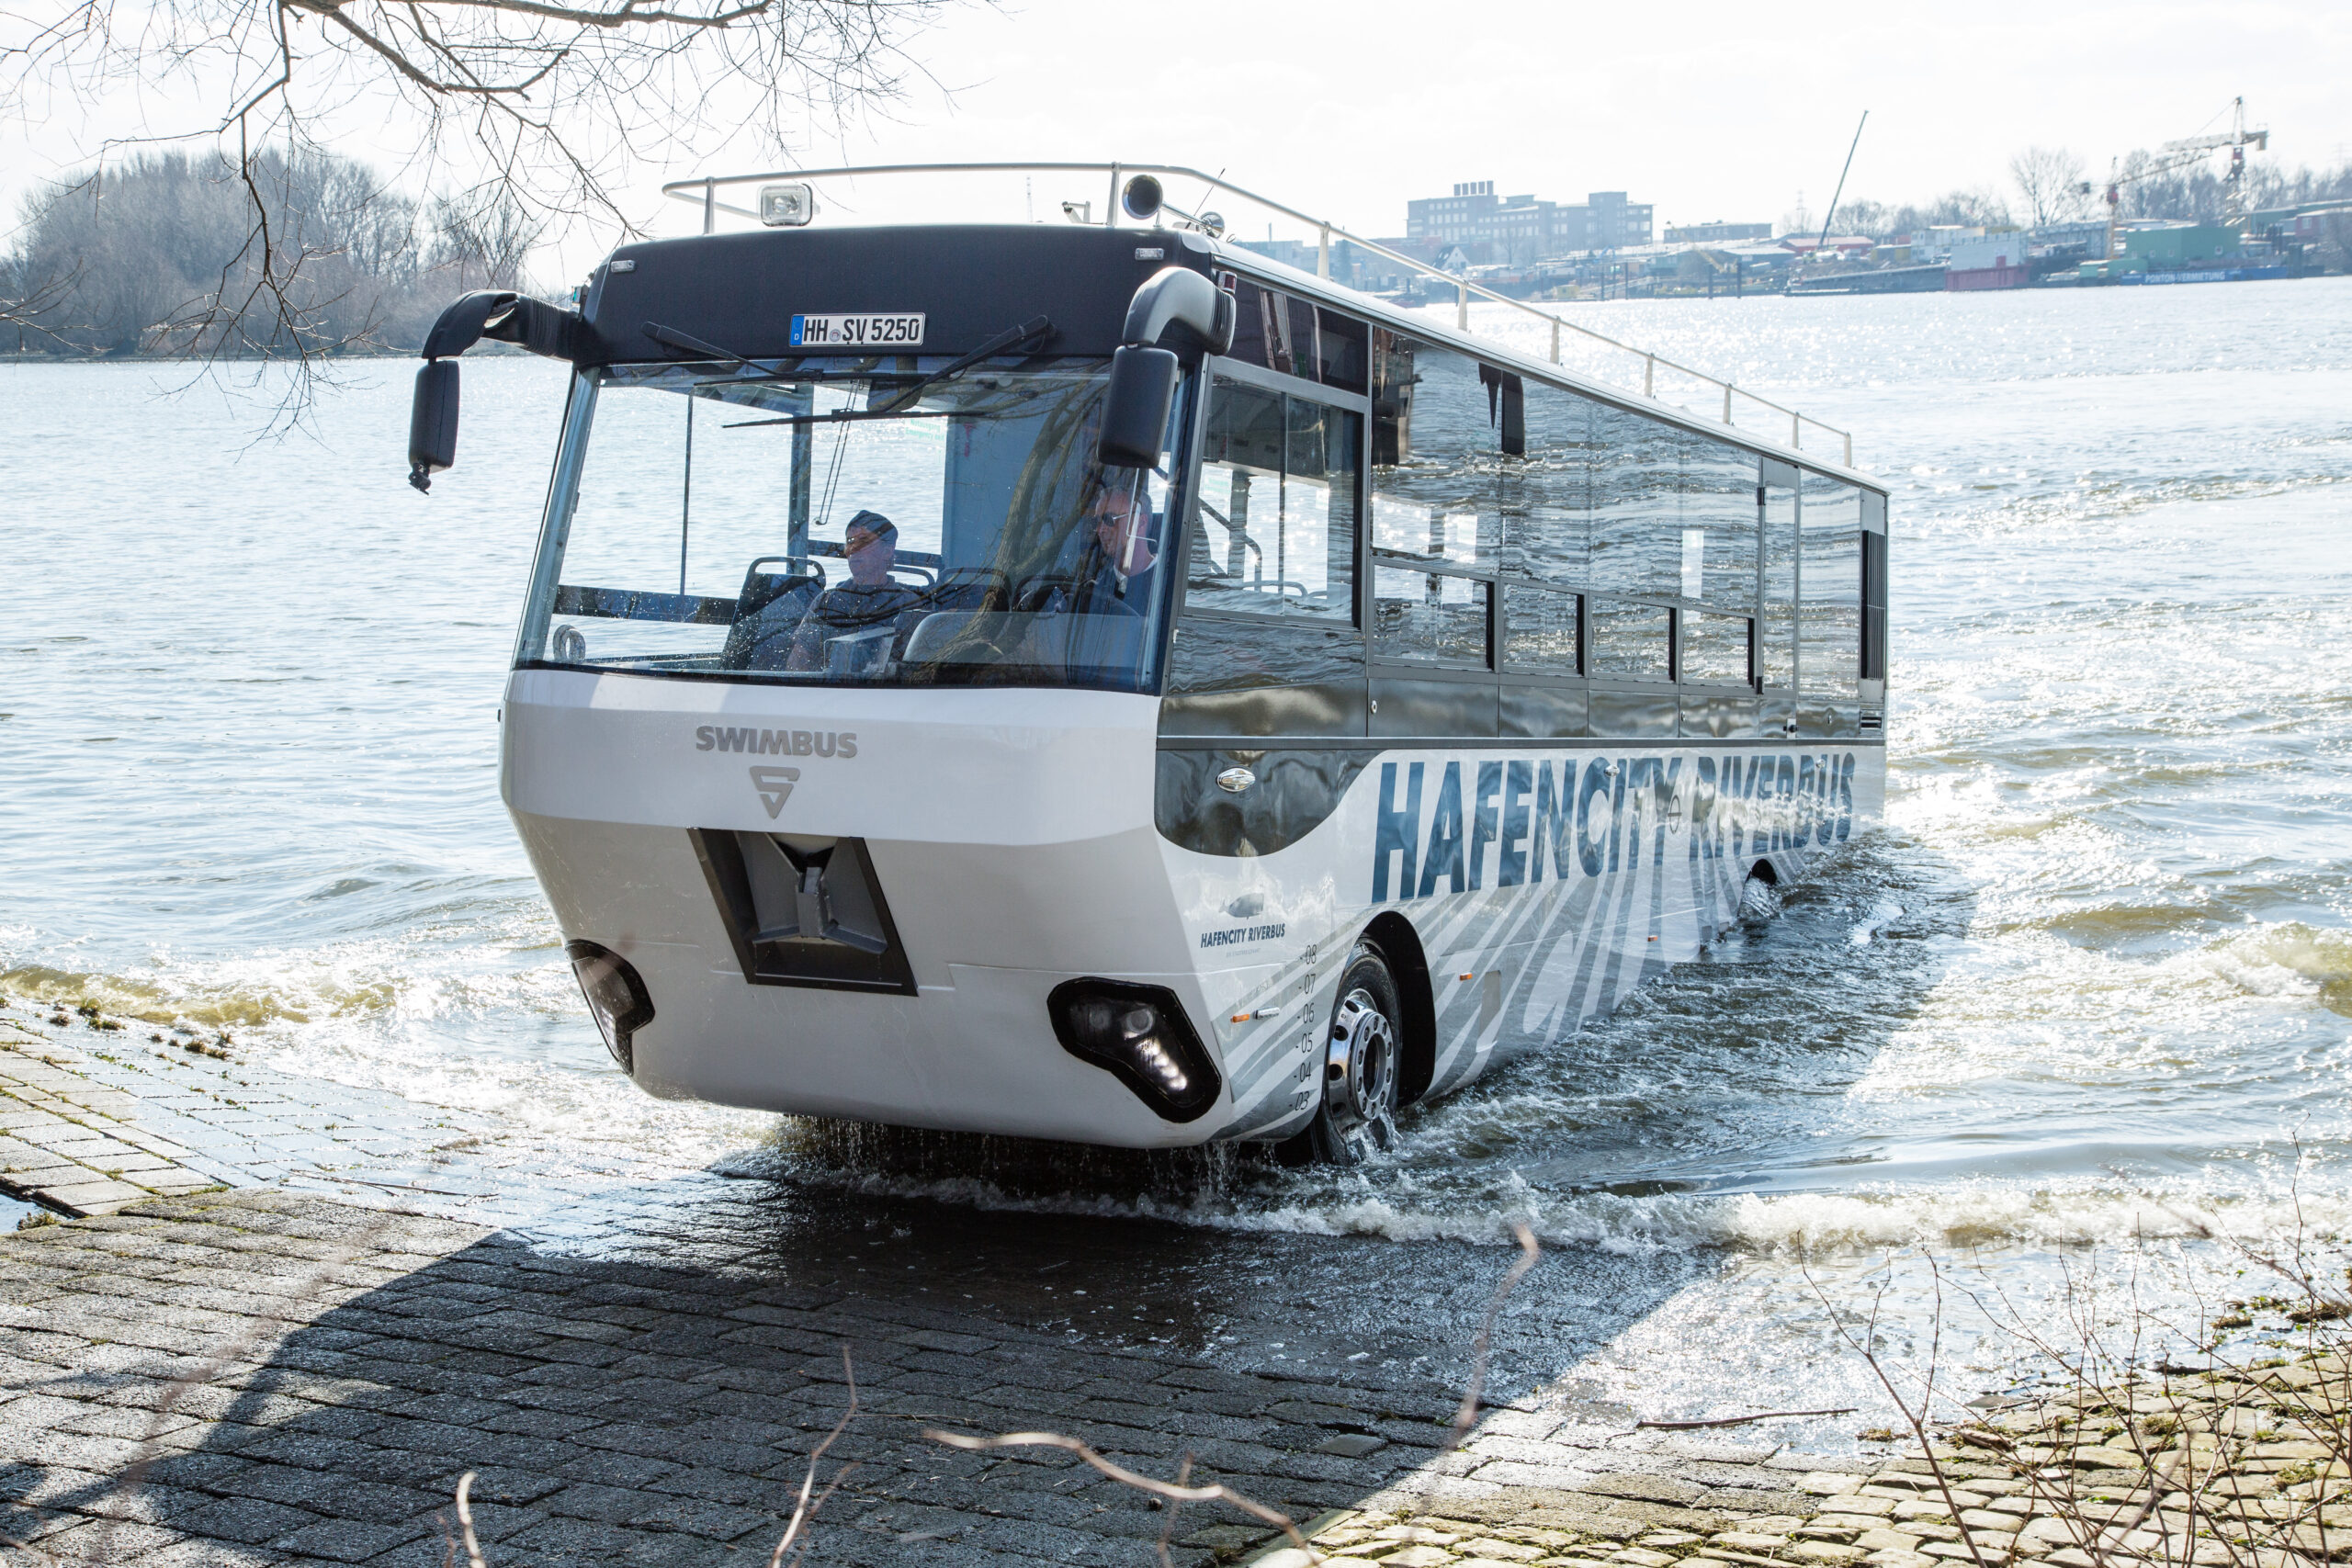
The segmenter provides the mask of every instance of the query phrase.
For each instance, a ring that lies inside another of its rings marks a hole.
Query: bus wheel
[[[1382,951],[1371,942],[1359,942],[1342,974],[1333,1016],[1324,1042],[1321,1100],[1313,1121],[1297,1141],[1306,1145],[1296,1152],[1319,1164],[1357,1165],[1394,1143],[1401,1051],[1401,996]]]

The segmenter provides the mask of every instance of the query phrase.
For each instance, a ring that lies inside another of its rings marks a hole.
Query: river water
[[[787,1180],[991,1208],[1153,1216],[1220,1232],[1377,1238],[1409,1275],[1415,1247],[1502,1243],[1522,1220],[1570,1256],[1660,1261],[1683,1295],[1614,1336],[1620,1361],[1657,1369],[1802,1302],[1793,1257],[1855,1272],[1892,1247],[2000,1258],[2012,1280],[2048,1280],[2061,1247],[2273,1225],[2352,1226],[2352,278],[2161,289],[1614,304],[1577,308],[1577,319],[1854,430],[1856,460],[1893,485],[1890,828],[1607,1021],[1408,1120],[1390,1158],[1341,1175],[1243,1169],[1184,1182],[855,1158],[752,1114],[646,1100],[608,1066],[496,795],[496,708],[562,395],[557,370],[516,358],[468,364],[463,464],[421,498],[401,482],[407,366],[356,364],[292,436],[257,437],[279,384],[198,384],[140,365],[0,367],[6,630],[0,650],[0,992],[228,1028],[269,1065],[492,1117],[544,1141],[628,1150],[682,1168],[752,1156]],[[1540,330],[1484,309],[1478,325],[1543,350]],[[1734,1398],[1694,1373],[1689,1399]]]

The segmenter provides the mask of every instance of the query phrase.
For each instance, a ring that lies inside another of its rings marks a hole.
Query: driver
[[[1087,604],[1096,614],[1125,603],[1139,613],[1148,603],[1157,559],[1151,538],[1155,519],[1147,503],[1134,488],[1105,482],[1091,497],[1084,514],[1092,537],[1087,552],[1091,581]]]
[[[850,579],[820,593],[800,624],[786,668],[797,671],[824,671],[830,666],[826,644],[834,639],[892,626],[901,613],[920,606],[918,591],[892,580],[889,574],[895,562],[898,531],[888,516],[863,509],[851,519],[844,534],[844,552]]]

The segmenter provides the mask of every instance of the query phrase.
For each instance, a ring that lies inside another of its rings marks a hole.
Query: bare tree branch
[[[213,235],[212,288],[183,287],[170,299],[152,277],[142,320],[112,319],[109,352],[175,353],[209,365],[227,357],[289,360],[308,377],[322,355],[381,344],[388,320],[357,307],[366,277],[342,265],[350,247],[300,206],[308,176],[335,160],[330,147],[356,105],[368,126],[390,121],[396,177],[449,193],[433,207],[437,218],[501,214],[504,239],[537,237],[582,219],[632,236],[642,231],[642,207],[623,197],[626,184],[643,164],[695,153],[721,136],[737,157],[781,160],[855,114],[888,107],[921,73],[906,45],[956,0],[642,0],[582,5],[547,0],[39,0],[0,9],[0,113],[56,119],[56,99],[107,125],[96,168],[65,187],[89,195],[84,231],[118,223],[99,199],[121,181],[153,177],[152,148],[176,149],[184,170],[222,170],[242,194],[243,231]],[[122,94],[161,86],[214,109],[122,135],[111,124]],[[0,323],[40,333],[51,300],[17,287],[0,295]],[[121,263],[28,243],[28,256],[64,276]],[[495,265],[519,276],[523,255],[503,243]],[[33,198],[44,214],[59,202],[55,189]]]
[[[1492,1330],[1506,1298],[1540,1259],[1541,1253],[1532,1230],[1522,1223],[1513,1226],[1522,1254],[1498,1282],[1475,1340],[1472,1372],[1446,1444],[1448,1452],[1459,1446],[1475,1426],[1487,1367]]]

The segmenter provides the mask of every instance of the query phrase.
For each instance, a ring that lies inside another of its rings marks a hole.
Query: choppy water
[[[2297,1198],[2324,1227],[2351,1224],[2352,645],[2352,279],[2165,289],[1586,307],[1595,326],[1785,397],[1857,433],[1857,460],[1894,482],[1893,827],[1612,1020],[1413,1119],[1393,1159],[1344,1176],[1239,1170],[1211,1190],[1147,1193],[1080,1169],[1043,1179],[863,1166],[858,1182],[972,1201],[1160,1214],[1225,1227],[1499,1241],[1523,1217],[1551,1239],[1633,1253],[1724,1247],[1759,1265],[1795,1242],[1858,1256],[1892,1244],[2011,1248],[2183,1230],[2190,1210],[2256,1223]],[[141,366],[0,367],[6,626],[0,642],[0,990],[230,1025],[277,1065],[696,1163],[773,1138],[773,1119],[645,1100],[607,1066],[496,796],[494,716],[562,393],[552,367],[505,359],[469,365],[463,464],[424,499],[401,483],[407,367],[358,365],[296,438],[256,443],[260,412]],[[1722,1334],[1724,1297],[1644,1331]],[[836,1156],[786,1144],[764,1158],[824,1180]]]

